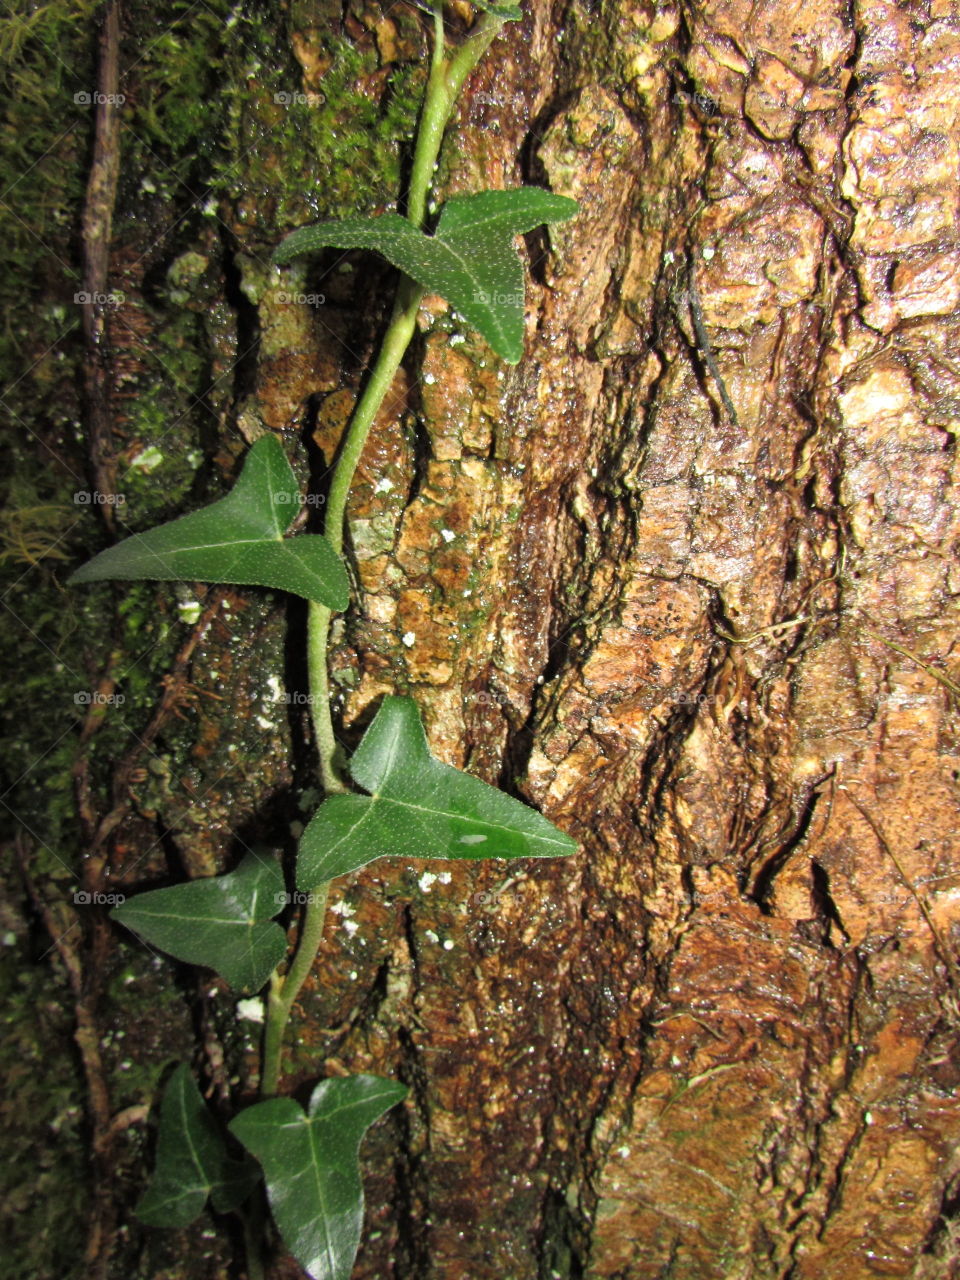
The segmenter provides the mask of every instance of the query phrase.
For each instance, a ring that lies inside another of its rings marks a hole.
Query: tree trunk
[[[582,844],[576,858],[523,864],[383,861],[334,883],[322,956],[297,1008],[286,1088],[341,1071],[372,1071],[404,1080],[410,1100],[372,1131],[363,1149],[368,1220],[356,1280],[755,1280],[957,1276],[958,1084],[956,625],[955,435],[960,416],[958,207],[960,9],[868,3],[547,6],[535,0],[473,75],[438,177],[444,194],[533,182],[581,202],[577,220],[528,237],[526,357],[507,368],[435,298],[426,299],[418,337],[365,453],[348,513],[357,602],[336,631],[331,664],[343,741],[352,746],[383,693],[415,695],[435,754],[535,804]],[[426,34],[414,9],[298,2],[200,24],[133,6],[123,14],[129,105],[109,279],[125,301],[109,314],[116,469],[127,533],[207,500],[257,433],[278,432],[303,473],[322,480],[388,312],[393,276],[369,255],[331,255],[279,278],[267,259],[286,230],[316,218],[395,207],[421,83]],[[57,850],[92,894],[227,868],[251,839],[279,842],[317,803],[304,706],[275,707],[277,689],[303,690],[303,615],[263,592],[104,588],[81,645],[92,688],[129,690],[126,705],[81,725],[76,765],[79,825],[64,823]],[[55,908],[57,872],[23,809],[27,877],[47,930],[76,925],[74,1009],[85,1076],[70,1086],[91,1115],[99,1170],[87,1275],[224,1275],[230,1248],[199,1228],[162,1241],[129,1216],[150,1157],[140,1114],[113,1133],[90,1100],[99,1074],[110,1108],[153,1105],[163,1068],[194,1045],[217,1106],[250,1095],[257,1034],[225,988],[153,962],[91,912]],[[66,993],[63,946],[37,970],[38,990]],[[132,54],[171,26],[181,46]],[[108,1036],[99,1069],[88,1049]]]

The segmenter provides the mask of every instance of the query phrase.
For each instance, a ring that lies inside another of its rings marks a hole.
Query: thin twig
[[[696,284],[694,263],[691,258],[688,269],[688,301],[694,329],[702,356],[716,384],[720,398],[733,426],[740,430],[740,425],[736,411],[716,362],[707,332]]]
[[[92,1195],[93,1211],[88,1230],[85,1257],[88,1276],[102,1276],[105,1272],[115,1230],[115,1212],[109,1186],[113,1162],[110,1157],[114,1137],[121,1127],[124,1113],[112,1118],[108,1089],[100,1051],[101,1033],[95,1017],[94,998],[88,988],[80,956],[68,939],[69,930],[63,930],[37,889],[28,865],[27,852],[22,834],[18,833],[14,843],[14,852],[25,888],[50,937],[52,945],[62,961],[74,1001],[75,1026],[74,1037],[80,1056],[86,1083],[91,1132],[93,1187]]]
[[[908,649],[889,640],[880,634],[868,628],[862,627],[863,633],[883,644],[895,652],[910,659],[921,669],[945,687],[956,699],[960,700],[960,687],[951,679],[924,662],[914,653]]]
[[[945,939],[937,926],[927,903],[917,890],[896,853],[888,842],[876,821],[855,797],[846,785],[841,784],[839,788],[845,792],[854,806],[873,832],[881,848],[891,860],[904,884],[916,902],[934,939],[937,950],[947,970],[948,976],[955,995],[960,995],[960,969]]]
[[[93,482],[102,494],[112,495],[116,484],[110,399],[112,380],[105,322],[112,226],[120,168],[119,119],[119,53],[120,33],[118,0],[108,0],[100,32],[93,151],[82,218],[82,243],[84,260],[82,322],[85,345],[84,383],[88,448]],[[96,506],[111,533],[115,531],[114,504],[103,501]]]

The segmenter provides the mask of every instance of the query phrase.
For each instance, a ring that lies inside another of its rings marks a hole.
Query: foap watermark
[[[111,94],[105,94],[99,91],[79,91],[73,95],[73,101],[76,105],[89,106],[109,105],[114,106],[123,106],[127,96],[121,93]]]
[[[669,696],[668,701],[678,705],[697,706],[701,706],[710,704],[718,700],[718,696],[713,694],[686,692]]]
[[[274,93],[273,98],[274,104],[286,107],[297,106],[319,107],[325,105],[327,100],[323,93],[315,91],[279,91]]]
[[[272,700],[274,704],[279,704],[297,706],[306,706],[311,707],[320,703],[320,696],[315,694],[306,693],[298,691],[280,693]]]
[[[296,890],[292,892],[282,892],[274,894],[274,901],[277,906],[298,905],[312,906],[317,905],[323,905],[326,901],[326,896],[322,894]]]
[[[491,292],[484,290],[474,290],[473,303],[489,306],[522,306],[524,302],[524,296],[522,291],[504,292],[497,291]]]
[[[708,95],[700,92],[694,92],[676,91],[673,95],[671,101],[676,104],[682,104],[694,107],[704,115],[709,117],[718,113],[719,107],[717,101]]]
[[[274,503],[280,505],[295,505],[319,507],[325,505],[326,495],[306,493],[291,493],[287,491],[276,491],[271,495]]]
[[[480,706],[499,707],[509,706],[510,700],[507,695],[488,691],[481,691],[476,693],[468,693],[463,696],[464,703],[472,703]]]
[[[502,906],[519,899],[519,895],[510,891],[508,885],[498,889],[478,891],[471,895],[470,902],[476,907],[493,907]]]
[[[77,905],[107,906],[114,907],[125,903],[126,897],[123,893],[106,893],[98,891],[75,890],[72,897],[73,903]]]
[[[95,490],[91,491],[76,491],[73,495],[73,504],[78,505],[87,505],[122,506],[127,501],[124,494],[105,494]]]
[[[278,291],[273,294],[273,302],[278,305],[294,305],[323,306],[325,302],[325,295],[318,293],[308,293],[293,291]]]
[[[74,704],[81,706],[121,706],[127,701],[124,694],[104,694],[98,691],[78,691],[73,696]]]
[[[121,307],[125,302],[125,294],[120,291],[114,291],[107,293],[80,291],[73,295],[73,302],[77,305],[92,305],[104,307]]]

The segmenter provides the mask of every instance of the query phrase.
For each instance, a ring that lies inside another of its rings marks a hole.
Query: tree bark
[[[581,201],[581,217],[534,243],[527,359],[496,383],[452,354],[447,334],[428,333],[419,370],[426,456],[391,559],[403,576],[384,592],[385,558],[359,559],[381,628],[355,627],[363,681],[347,702],[347,722],[402,673],[428,701],[433,741],[450,759],[520,788],[583,842],[581,857],[508,880],[498,868],[460,869],[404,908],[405,943],[390,963],[407,974],[400,1071],[416,1085],[416,1120],[408,1140],[414,1275],[436,1277],[928,1276],[957,1271],[950,1212],[956,1173],[954,887],[956,870],[955,685],[950,686],[955,395],[951,348],[960,261],[955,248],[956,16],[879,6],[718,4],[708,8],[535,11],[475,82],[453,189],[538,179]],[[360,1274],[382,1275],[388,1256],[370,1245]],[[346,891],[362,922],[364,885]],[[403,871],[377,869],[385,886]]]

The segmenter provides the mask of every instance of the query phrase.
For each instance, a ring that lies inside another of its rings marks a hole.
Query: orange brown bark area
[[[413,1091],[399,1126],[370,1137],[370,1229],[356,1275],[482,1280],[530,1278],[938,1277],[959,1274],[953,1211],[958,1165],[955,929],[960,907],[955,696],[956,546],[955,437],[960,416],[958,203],[960,12],[952,4],[720,3],[532,10],[473,78],[452,189],[540,182],[582,202],[577,222],[529,238],[528,351],[520,367],[501,370],[477,339],[459,340],[440,300],[426,300],[422,347],[366,455],[350,519],[364,603],[349,619],[333,663],[341,671],[346,732],[382,693],[404,688],[419,697],[436,753],[526,796],[582,841],[582,854],[566,863],[380,865],[334,889],[338,909],[300,1035],[311,1061],[402,1075]],[[328,322],[303,336],[294,372],[333,379]],[[339,390],[317,439],[330,452],[351,396]],[[297,407],[273,382],[263,397],[278,428]],[[715,365],[737,412],[731,420],[710,365]],[[699,304],[711,351],[704,350],[692,310]]]

